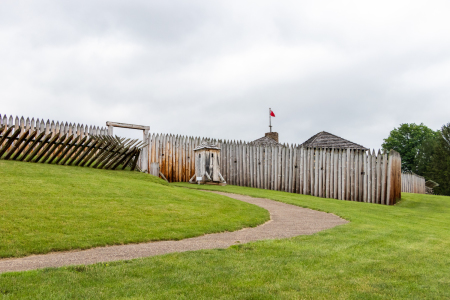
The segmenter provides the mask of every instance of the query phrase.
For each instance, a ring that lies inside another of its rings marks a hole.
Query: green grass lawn
[[[187,238],[213,232],[232,231],[245,227],[258,225],[269,219],[269,213],[261,208],[226,197],[170,186],[164,181],[156,177],[136,172],[100,170],[89,168],[49,165],[0,160],[0,257],[14,257],[60,250],[83,249],[99,246],[160,240]]]
[[[268,240],[233,246],[227,249],[178,253],[135,260],[93,265],[49,269],[0,275],[0,293],[7,299],[109,299],[118,298],[141,299],[388,299],[450,299],[450,197],[403,194],[403,199],[396,207],[319,198],[301,195],[231,186],[199,186],[203,189],[213,189],[266,198],[334,213],[352,222],[312,235],[279,240]],[[197,189],[196,185],[176,184]]]

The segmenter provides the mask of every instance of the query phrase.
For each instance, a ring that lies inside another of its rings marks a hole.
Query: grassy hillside
[[[169,239],[180,239],[214,232],[231,231],[265,222],[269,217],[268,212],[258,207],[229,198],[170,186],[164,181],[156,177],[136,172],[100,170],[89,168],[48,165],[0,160],[0,257],[14,257],[60,250],[79,249],[116,244],[131,243]]]
[[[129,261],[15,273],[0,274],[0,292],[10,299],[61,299],[65,298],[82,299],[108,299],[119,298],[148,299],[331,299],[450,299],[450,197],[403,194],[403,199],[396,207],[319,198],[301,195],[231,186],[222,187],[202,186],[201,188],[216,189],[272,199],[297,205],[335,213],[352,221],[347,224],[309,236],[303,236],[287,239],[263,241],[233,246],[224,250],[210,250],[171,254]],[[183,186],[197,187],[193,185],[179,184]]]

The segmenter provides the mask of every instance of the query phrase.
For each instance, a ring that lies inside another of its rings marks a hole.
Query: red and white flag
[[[270,111],[270,116],[275,117],[275,115],[273,111],[271,109]]]

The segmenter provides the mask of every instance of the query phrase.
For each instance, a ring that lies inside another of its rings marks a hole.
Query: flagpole
[[[269,124],[270,132],[272,132],[271,119],[271,108],[269,108]]]

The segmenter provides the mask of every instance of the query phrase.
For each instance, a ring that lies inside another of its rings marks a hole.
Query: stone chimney
[[[279,142],[278,137],[278,133],[276,132],[267,132],[269,133],[265,133],[265,136],[273,139],[278,143]]]

